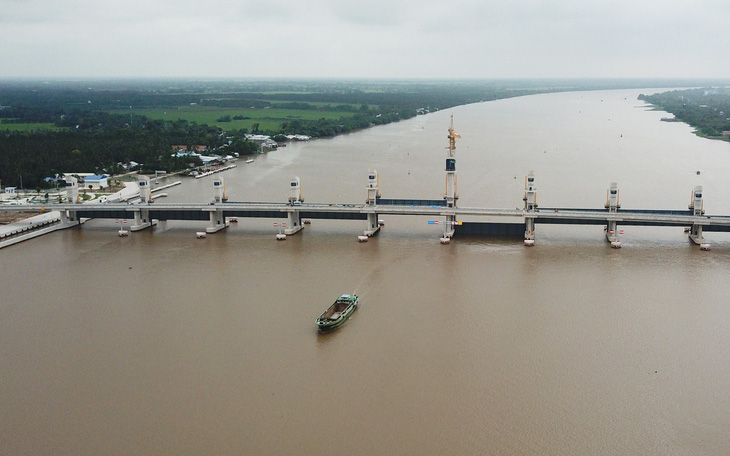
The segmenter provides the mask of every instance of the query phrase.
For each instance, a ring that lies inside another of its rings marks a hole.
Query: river
[[[730,280],[730,236],[720,233],[705,234],[714,249],[700,252],[678,228],[624,227],[621,249],[611,249],[600,226],[537,226],[535,247],[524,247],[519,239],[465,237],[440,245],[441,227],[427,224],[427,218],[392,217],[378,236],[359,244],[365,221],[315,221],[302,232],[277,243],[271,219],[241,219],[226,231],[195,239],[204,222],[169,222],[120,238],[112,221],[96,220],[2,250],[0,328],[0,454],[16,455],[385,454],[724,455],[730,453]],[[377,168],[384,198],[442,198],[449,117],[456,119],[459,206],[522,207],[525,174],[534,170],[540,206],[602,208],[610,182],[618,182],[622,208],[685,209],[694,185],[703,185],[707,214],[730,214],[730,144],[696,137],[686,124],[659,122],[666,113],[649,110],[636,96],[656,89],[545,94],[464,106],[342,136],[290,145],[222,174],[230,201],[285,201],[291,176],[300,176],[306,202],[363,203],[368,169]],[[359,294],[362,306],[345,326],[331,334],[318,335],[313,320],[344,291]],[[212,177],[169,188],[167,202],[212,200]]]

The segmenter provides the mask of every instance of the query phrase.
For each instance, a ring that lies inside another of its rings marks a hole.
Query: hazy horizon
[[[730,48],[730,8],[722,0],[699,0],[633,1],[521,0],[513,2],[375,0],[359,5],[330,0],[261,2],[225,0],[206,2],[190,0],[127,1],[111,3],[71,0],[61,3],[49,0],[0,0],[0,47],[0,78],[47,79],[372,79],[384,80],[581,79],[721,79],[730,77],[730,61],[724,58]]]

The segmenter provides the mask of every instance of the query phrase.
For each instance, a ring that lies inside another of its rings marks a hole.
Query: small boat
[[[248,164],[255,162],[254,161],[253,159],[249,159],[244,162]]]
[[[342,326],[357,308],[358,302],[358,295],[343,294],[325,311],[316,319],[316,323],[319,332],[324,333],[334,330]]]

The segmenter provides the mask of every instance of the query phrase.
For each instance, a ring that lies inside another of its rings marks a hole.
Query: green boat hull
[[[358,308],[358,297],[355,295],[342,295],[326,310],[317,318],[315,322],[320,333],[327,333],[339,328],[347,321]]]

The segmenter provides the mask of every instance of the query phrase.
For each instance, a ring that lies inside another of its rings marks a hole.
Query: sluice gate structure
[[[154,201],[147,176],[140,177],[138,203],[110,202],[94,204],[79,204],[77,180],[72,177],[67,180],[67,204],[0,206],[2,211],[23,211],[56,212],[60,214],[51,227],[45,227],[38,235],[78,225],[85,219],[130,220],[129,229],[134,232],[151,227],[159,221],[177,220],[207,222],[205,232],[198,232],[199,237],[225,229],[231,221],[241,218],[268,218],[282,221],[283,235],[292,235],[302,230],[305,224],[314,219],[345,220],[362,220],[366,224],[362,236],[357,237],[362,241],[377,234],[383,225],[382,216],[420,216],[435,219],[427,223],[443,225],[442,243],[447,244],[454,235],[522,236],[527,247],[535,244],[536,227],[541,224],[564,225],[604,225],[606,238],[613,248],[620,248],[620,226],[657,226],[684,227],[690,239],[704,250],[710,249],[703,237],[703,232],[730,232],[730,215],[704,215],[702,187],[695,187],[688,210],[620,209],[618,184],[611,182],[604,207],[599,209],[562,207],[540,208],[537,203],[537,189],[535,175],[531,171],[526,177],[522,209],[495,209],[479,207],[459,207],[458,201],[455,152],[458,135],[454,130],[452,118],[448,136],[449,142],[445,168],[445,192],[442,199],[389,199],[381,197],[377,170],[369,170],[366,188],[367,196],[364,204],[322,203],[304,203],[299,177],[291,178],[287,202],[232,202],[228,200],[223,177],[216,177],[213,182],[214,195],[211,202],[196,204],[167,204]],[[2,240],[2,228],[0,228],[0,247],[4,246]]]
[[[20,210],[57,211],[62,215],[53,228],[60,229],[74,226],[84,219],[98,219],[129,220],[131,232],[151,227],[158,221],[198,221],[207,223],[206,232],[212,233],[225,229],[233,218],[264,218],[285,221],[287,236],[296,233],[304,227],[303,220],[356,220],[365,222],[364,236],[374,236],[381,227],[381,217],[398,216],[419,216],[437,220],[431,223],[445,225],[445,236],[471,235],[504,236],[524,236],[525,245],[533,245],[538,225],[601,225],[605,227],[607,241],[618,247],[621,226],[683,227],[693,242],[699,245],[705,244],[702,232],[730,232],[730,216],[707,215],[693,207],[702,207],[701,187],[694,190],[696,196],[689,210],[647,210],[611,208],[596,209],[566,208],[495,209],[476,207],[449,207],[441,200],[390,199],[376,198],[371,202],[360,204],[285,202],[235,202],[223,201],[204,204],[187,204],[151,202],[136,204],[109,203],[105,204],[61,204],[14,206],[3,207],[2,210]]]

